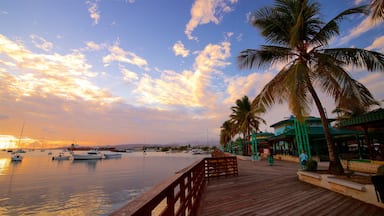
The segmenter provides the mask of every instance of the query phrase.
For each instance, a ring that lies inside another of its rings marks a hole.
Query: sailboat
[[[20,153],[23,153],[21,152],[14,152],[13,154],[12,152],[11,161],[22,161],[23,157]],[[23,124],[19,139],[18,147],[20,147],[20,143],[24,128],[24,121]]]
[[[22,161],[23,157],[20,153],[13,153],[11,157],[11,161]]]

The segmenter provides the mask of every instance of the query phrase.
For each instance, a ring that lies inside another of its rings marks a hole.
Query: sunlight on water
[[[9,159],[5,158],[0,158],[0,175],[4,175],[7,171],[9,164],[10,160],[9,162]]]
[[[33,151],[24,154],[23,162],[14,163],[10,161],[10,153],[0,152],[0,215],[71,215],[106,215],[121,207],[134,198],[173,175],[177,171],[200,159],[205,156],[194,156],[189,153],[177,153],[171,154],[150,152],[145,155],[141,152],[125,153],[121,159],[74,161],[70,160],[62,161],[53,161],[51,156],[47,152]],[[60,151],[53,151],[54,156]]]

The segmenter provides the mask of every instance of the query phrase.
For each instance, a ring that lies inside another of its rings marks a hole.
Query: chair
[[[378,176],[373,176],[372,175],[371,180],[375,188],[375,190],[378,202],[384,203],[384,175],[376,175]]]

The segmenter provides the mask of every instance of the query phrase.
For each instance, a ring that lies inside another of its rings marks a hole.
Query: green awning
[[[383,127],[384,129],[384,109],[380,108],[380,109],[375,110],[365,114],[358,116],[342,121],[339,123],[340,127],[359,126],[363,126],[373,128]]]

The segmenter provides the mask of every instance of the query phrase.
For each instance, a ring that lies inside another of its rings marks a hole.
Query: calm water
[[[52,155],[48,155],[48,151],[43,152],[35,151],[25,153],[23,162],[10,162],[10,153],[0,151],[0,215],[106,215],[121,207],[130,200],[148,190],[152,187],[170,177],[177,171],[204,157],[204,155],[191,155],[191,153],[164,153],[148,152],[144,155],[142,152],[124,153],[121,159],[78,161],[51,161]],[[52,151],[54,156],[60,151]]]

